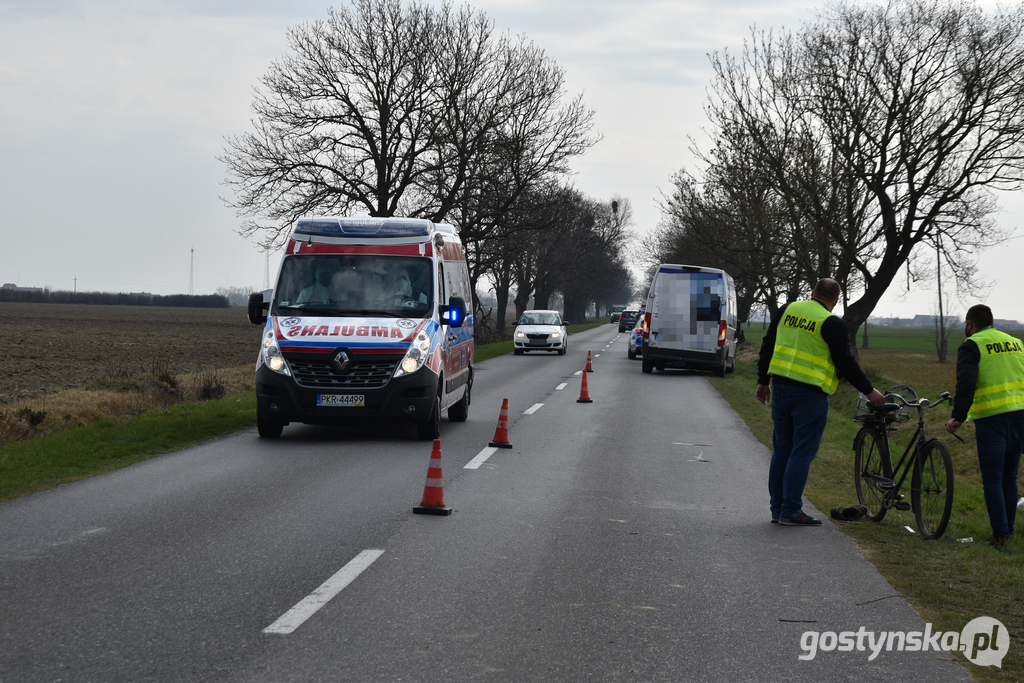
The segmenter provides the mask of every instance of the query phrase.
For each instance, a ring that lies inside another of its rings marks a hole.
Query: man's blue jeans
[[[828,420],[829,396],[815,388],[775,383],[772,387],[771,406],[774,425],[773,436],[773,452],[769,470],[770,507],[772,515],[791,516],[801,513],[802,508],[802,497],[810,466],[817,452]]]
[[[984,495],[994,538],[1013,535],[1018,497],[1018,472],[1024,440],[1024,411],[1013,411],[975,419],[975,429],[979,463],[983,482]]]

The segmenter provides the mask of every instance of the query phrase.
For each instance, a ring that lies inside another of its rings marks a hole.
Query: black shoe
[[[801,511],[795,515],[787,516],[781,516],[778,522],[782,525],[807,526],[817,526],[822,524],[821,521],[808,515]]]
[[[771,517],[771,523],[779,523],[780,516],[778,515],[774,515],[774,513]]]
[[[1009,537],[999,537],[993,536],[985,542],[986,544],[996,549],[1001,549],[1005,546],[1009,539]]]
[[[832,508],[831,513],[831,518],[843,521],[856,521],[867,514],[867,507],[858,504]]]

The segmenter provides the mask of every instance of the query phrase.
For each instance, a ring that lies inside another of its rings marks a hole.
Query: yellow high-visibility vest
[[[821,329],[824,321],[833,315],[817,301],[797,301],[787,306],[777,328],[776,341],[768,373],[819,387],[828,395],[835,393],[839,381],[828,345],[821,336]]]
[[[979,331],[968,338],[977,344],[980,352],[977,381],[972,405],[968,414],[968,420],[1024,409],[1024,342],[990,326]]]

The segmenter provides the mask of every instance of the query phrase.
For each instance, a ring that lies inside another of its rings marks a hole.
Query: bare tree
[[[239,231],[246,236],[260,235],[264,245],[280,244],[295,218],[305,214],[366,212],[374,216],[406,215],[444,221],[454,211],[467,228],[482,224],[478,237],[498,222],[492,217],[527,187],[545,176],[567,172],[568,159],[586,150],[597,139],[590,135],[593,113],[584,107],[580,96],[566,101],[562,69],[528,41],[494,34],[492,21],[465,5],[456,11],[448,1],[436,9],[418,0],[353,0],[351,5],[329,11],[328,19],[298,26],[288,32],[290,54],[272,64],[255,94],[253,131],[228,140],[223,160],[235,198],[227,202],[247,219]],[[503,202],[487,189],[500,186]]]
[[[738,60],[724,53],[712,57],[716,73],[711,120],[730,137],[740,137],[757,151],[751,159],[770,173],[774,189],[789,208],[794,250],[819,255],[816,275],[831,274],[846,285],[845,314],[852,338],[903,268],[914,269],[916,260],[935,239],[956,247],[941,252],[961,288],[975,284],[974,253],[1002,239],[991,218],[995,206],[989,189],[1019,188],[1024,152],[1024,14],[1019,7],[986,15],[970,2],[930,0],[892,0],[886,5],[861,7],[845,2],[830,3],[818,21],[793,34],[756,33]]]

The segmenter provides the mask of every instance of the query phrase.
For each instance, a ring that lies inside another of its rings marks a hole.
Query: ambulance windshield
[[[430,309],[432,297],[431,261],[424,258],[372,255],[329,254],[291,256],[284,260],[275,298],[276,314],[292,314],[299,311],[312,315],[348,317],[424,317]]]

